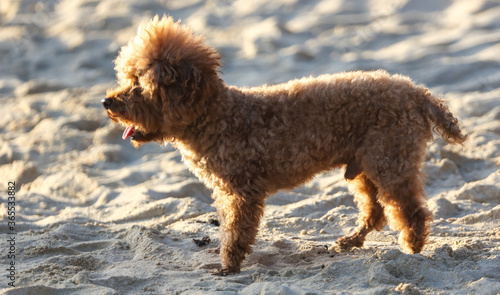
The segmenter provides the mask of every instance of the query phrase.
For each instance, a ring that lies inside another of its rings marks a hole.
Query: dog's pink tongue
[[[126,128],[122,136],[123,140],[126,140],[134,131],[134,127],[135,129],[134,125],[130,125],[130,126]]]

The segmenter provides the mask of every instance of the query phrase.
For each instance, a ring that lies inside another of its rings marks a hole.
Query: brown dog
[[[361,247],[367,234],[374,229],[381,230],[388,223],[400,232],[400,243],[410,254],[422,251],[429,231],[432,215],[426,207],[420,168],[424,159],[427,143],[433,139],[432,126],[450,143],[463,143],[466,138],[459,129],[458,122],[443,101],[431,95],[428,89],[400,75],[389,75],[386,71],[363,72],[350,72],[289,81],[283,84],[241,89],[226,85],[219,76],[220,57],[216,50],[204,44],[204,38],[192,34],[190,30],[168,17],[155,17],[152,21],[140,27],[135,38],[122,48],[115,62],[120,88],[108,92],[103,104],[112,120],[125,125],[124,140],[130,136],[135,147],[150,141],[164,142],[171,141],[181,152],[185,163],[213,191],[221,221],[221,249],[222,269],[217,273],[221,275],[240,271],[241,263],[255,241],[266,198],[281,189],[290,189],[305,183],[320,172],[346,166],[345,176],[356,189],[355,199],[360,209],[359,227],[353,235],[340,238],[337,242],[342,248]]]

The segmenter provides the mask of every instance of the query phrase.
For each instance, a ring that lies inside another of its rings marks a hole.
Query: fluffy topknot
[[[191,30],[186,26],[180,24],[180,21],[174,22],[172,17],[163,15],[163,17],[156,16],[150,21],[139,26],[136,37],[121,49],[117,58],[115,61],[118,81],[122,86],[129,85],[139,82],[142,87],[146,90],[156,88],[157,85],[162,83],[167,84],[174,81],[164,80],[166,78],[172,78],[176,73],[164,71],[175,71],[176,68],[189,66],[193,67],[205,75],[211,76],[216,75],[220,64],[220,56],[217,51],[204,43],[204,38],[193,34]]]

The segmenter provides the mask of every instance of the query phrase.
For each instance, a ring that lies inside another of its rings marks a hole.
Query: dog
[[[355,192],[354,200],[359,208],[358,227],[352,235],[339,238],[336,242],[342,250],[362,246],[367,234],[374,229],[380,231],[387,223],[400,233],[399,243],[408,253],[418,253],[424,248],[433,216],[426,206],[421,169],[428,143],[433,139],[433,130],[439,133],[446,142],[462,144],[468,137],[461,132],[457,118],[451,113],[443,100],[432,95],[428,89],[401,75],[392,75],[383,70],[346,72],[292,80],[282,84],[248,88],[240,88],[226,85],[219,75],[220,55],[215,49],[205,44],[204,38],[192,33],[190,29],[169,17],[156,17],[140,26],[136,37],[121,49],[115,61],[119,87],[108,91],[102,102],[108,115],[113,121],[126,126],[122,139],[130,138],[135,148],[146,142],[171,143],[181,151],[183,161],[194,174],[212,190],[221,223],[221,242],[220,257],[223,265],[215,274],[224,275],[239,272],[245,256],[252,252],[267,197],[283,189],[292,189],[305,183],[321,172],[345,167],[345,178]]]

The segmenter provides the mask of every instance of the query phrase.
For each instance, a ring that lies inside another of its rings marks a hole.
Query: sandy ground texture
[[[0,294],[374,294],[500,294],[500,1],[479,0],[397,0],[393,1],[343,0],[208,1],[94,0],[0,0],[0,230]],[[240,274],[223,277],[212,276],[209,271],[219,263],[217,255],[208,250],[219,245],[217,218],[209,193],[181,162],[179,153],[169,146],[146,145],[137,150],[121,139],[122,127],[112,124],[99,102],[116,81],[112,63],[120,47],[135,35],[138,24],[164,12],[182,20],[223,53],[222,77],[227,83],[242,86],[277,83],[304,76],[360,69],[383,69],[408,76],[442,94],[470,137],[464,147],[447,145],[439,138],[429,145],[424,168],[428,178],[426,190],[435,219],[428,244],[421,254],[407,255],[397,246],[397,233],[389,229],[368,235],[364,248],[339,253],[333,245],[337,238],[354,230],[357,211],[341,170],[323,173],[305,186],[269,197],[254,253],[247,258]],[[9,228],[8,192],[15,191],[15,228]],[[212,242],[200,248],[192,241],[208,236]],[[14,276],[9,278],[11,262],[15,262]],[[9,181],[15,181],[15,190],[9,190]],[[13,246],[15,257],[7,258]],[[8,287],[12,277],[16,288]]]

